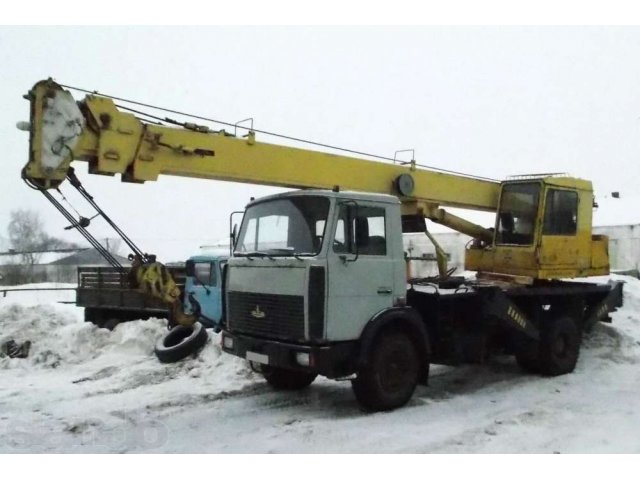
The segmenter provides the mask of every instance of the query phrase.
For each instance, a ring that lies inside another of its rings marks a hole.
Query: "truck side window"
[[[575,235],[577,230],[577,220],[578,198],[577,192],[573,191],[554,189],[549,189],[546,196],[544,221],[543,230],[543,235]]]
[[[194,264],[195,272],[195,276],[199,282],[205,285],[215,286],[217,278],[216,271],[212,266],[211,262],[199,262]]]
[[[366,207],[360,206],[356,208],[350,204],[340,206],[339,217],[337,221],[334,239],[333,251],[340,253],[357,253],[361,255],[387,255],[386,242],[385,209],[377,207]]]

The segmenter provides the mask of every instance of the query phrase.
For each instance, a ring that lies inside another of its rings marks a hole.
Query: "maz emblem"
[[[266,315],[262,310],[261,312],[259,305],[256,305],[255,309],[250,312],[251,316],[255,317],[253,318],[261,319],[265,317]]]

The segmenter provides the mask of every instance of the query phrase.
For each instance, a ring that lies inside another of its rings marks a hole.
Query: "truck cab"
[[[205,327],[217,328],[222,318],[222,270],[228,259],[228,255],[216,254],[212,255],[198,255],[190,257],[186,263],[186,275],[185,279],[183,307],[186,314],[197,314],[199,320]]]
[[[259,363],[294,369],[313,365],[317,372],[330,377],[338,377],[352,373],[352,359],[366,324],[379,313],[404,303],[406,294],[405,262],[403,253],[400,202],[395,196],[365,193],[305,190],[266,197],[250,203],[247,207],[229,264],[226,282],[226,321],[223,346],[226,351]]]

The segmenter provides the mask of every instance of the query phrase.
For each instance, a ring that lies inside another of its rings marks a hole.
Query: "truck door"
[[[573,190],[567,190],[555,188],[549,188],[545,194],[544,215],[540,247],[540,268],[576,269],[580,254],[580,249],[577,235],[578,231],[578,193]]]
[[[193,262],[193,266],[187,269],[187,276],[185,282],[185,311],[192,314],[194,310],[190,297],[192,298],[200,305],[201,323],[207,326],[215,326],[219,321],[221,317],[221,292],[220,283],[221,275],[218,262],[213,260],[191,260],[188,262]]]
[[[388,222],[385,206],[344,201],[338,207],[333,236],[329,237],[333,242],[328,251],[328,296],[327,339],[332,341],[353,339],[359,335],[364,325],[374,314],[393,305],[394,282],[392,253],[389,243]]]

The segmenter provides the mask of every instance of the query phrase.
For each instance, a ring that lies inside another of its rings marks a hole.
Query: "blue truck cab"
[[[198,314],[198,319],[205,327],[218,328],[222,317],[222,302],[221,298],[222,276],[222,268],[228,259],[228,255],[215,255],[198,255],[190,257],[186,264],[186,274],[184,290],[184,302],[183,307],[186,314]]]

